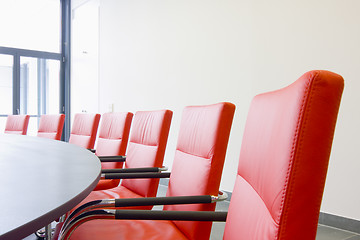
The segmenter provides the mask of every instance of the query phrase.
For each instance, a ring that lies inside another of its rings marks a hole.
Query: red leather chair
[[[26,135],[27,133],[27,132],[29,121],[30,116],[28,115],[9,115],[7,118],[5,129],[4,133],[11,134]]]
[[[97,132],[100,119],[100,114],[86,114],[83,113],[79,114],[75,114],[73,124],[70,135],[69,142],[69,143],[73,144],[89,149],[93,149],[94,147]]]
[[[125,168],[154,167],[162,167],[166,147],[172,116],[172,111],[168,110],[160,110],[158,111],[142,111],[136,112],[133,120],[131,134],[126,157]],[[94,191],[86,198],[82,201],[81,205],[94,199],[116,198],[127,197],[155,197],[158,189],[159,179],[128,179],[121,182],[120,186],[111,189],[100,191]]]
[[[252,102],[248,116],[244,133],[236,181],[231,200],[223,239],[290,239],[294,240],[315,239],[320,208],[336,121],[344,83],[343,78],[335,73],[324,71],[312,71],[305,74],[293,84],[280,90],[256,96]]]
[[[37,134],[38,137],[49,138],[49,139],[60,140],[61,138],[62,133],[64,124],[65,116],[64,114],[57,114],[53,115],[42,115],[40,118],[39,126]]]
[[[220,181],[233,117],[235,109],[234,105],[230,103],[220,103],[215,105],[186,107],[183,112],[178,141],[167,193],[167,196],[210,195],[217,195],[219,190]],[[74,233],[71,239],[152,239],[152,236],[146,234],[146,231],[154,227],[153,223],[149,222],[149,225],[140,223],[138,228],[134,229],[133,236],[126,231],[122,231],[123,226],[131,228],[132,222],[116,223],[118,222],[101,220],[85,224],[79,227]],[[153,230],[165,234],[162,239],[175,239],[186,236],[192,239],[208,239],[211,231],[212,222],[183,222],[170,221],[161,223],[160,227]],[[91,193],[88,200],[110,198],[125,198],[154,197],[156,194],[148,194],[151,192],[156,193],[156,189],[148,190],[152,188],[151,181],[156,180],[140,179],[123,179],[121,185],[116,191],[104,191],[99,194],[99,191]],[[214,211],[216,204],[195,204],[191,205],[166,206],[165,210],[179,210]],[[129,161],[126,159],[126,167],[137,167],[140,161]],[[173,236],[167,234],[166,227],[172,227],[175,231]],[[150,153],[143,152],[135,159],[141,159]],[[131,146],[129,146],[127,158],[130,157]],[[139,140],[144,136],[140,135],[135,138]],[[163,225],[166,229],[163,233]],[[133,152],[134,156],[139,153]],[[153,206],[148,206],[149,210]],[[131,194],[129,190],[133,191]],[[147,207],[142,206],[143,209]]]
[[[133,116],[133,114],[129,112],[120,112],[118,113],[106,113],[102,115],[101,124],[99,134],[97,141],[95,154],[98,156],[118,156],[125,155],[127,147],[131,123]],[[100,180],[98,184],[94,190],[100,190],[118,187],[120,179],[104,179]],[[119,169],[123,167],[123,162],[103,162],[102,165],[102,169]]]
[[[131,134],[128,146],[125,165],[125,169],[142,167],[154,167],[161,168],[162,166],[166,147],[172,116],[172,111],[168,110],[160,110],[156,111],[137,111],[132,121]],[[158,189],[159,179],[132,179],[129,181],[123,181],[120,186],[114,188],[103,190],[99,189],[103,186],[98,186],[99,190],[93,192],[78,205],[78,207],[95,199],[130,197],[136,198],[147,197],[155,197]],[[56,235],[63,224],[61,223],[57,225]],[[151,207],[143,207],[146,209],[151,209]],[[102,149],[100,153],[103,153]]]
[[[336,121],[344,83],[343,78],[335,73],[320,70],[307,72],[291,85],[282,89],[256,96],[252,101],[247,120],[243,137],[238,169],[235,183],[226,220],[224,239],[293,240],[315,239],[320,208]],[[155,218],[161,221],[140,220],[136,221],[122,220],[117,223],[111,220],[111,225],[123,239],[195,239],[183,232],[181,228],[175,227],[174,223],[168,220],[164,221],[171,212],[163,211],[161,215]],[[102,215],[105,219],[137,219],[133,216],[141,211],[134,210],[107,210],[97,214],[93,214],[88,220],[98,215]],[[101,220],[86,223],[88,232],[78,232],[85,234],[107,234],[108,230],[96,229]],[[188,212],[188,216],[176,219],[185,221],[194,219],[200,212]],[[200,220],[208,221],[223,213],[213,212],[212,217]],[[155,211],[150,211],[149,217],[143,219],[154,219]],[[75,230],[74,235],[76,240],[81,238]],[[189,229],[195,225],[188,225]]]

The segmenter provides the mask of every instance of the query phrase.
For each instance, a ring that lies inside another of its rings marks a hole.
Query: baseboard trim
[[[360,234],[360,221],[343,217],[326,213],[320,212],[319,219],[319,224],[325,225],[327,226],[334,227],[340,229],[345,230],[356,233]]]

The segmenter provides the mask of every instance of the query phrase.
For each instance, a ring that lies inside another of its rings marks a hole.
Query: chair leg
[[[45,239],[47,240],[51,240],[52,238],[52,228],[51,223],[46,226],[45,227]]]

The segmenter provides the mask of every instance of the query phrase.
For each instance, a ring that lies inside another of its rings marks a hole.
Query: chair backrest
[[[70,143],[89,149],[93,149],[94,147],[97,132],[100,119],[100,114],[96,114],[78,113],[79,114],[75,114],[73,124],[70,135],[69,142]]]
[[[52,115],[42,115],[40,118],[39,126],[37,134],[38,137],[48,138],[56,140],[60,140],[61,138],[62,133],[64,124],[65,116],[64,114],[56,114]]]
[[[125,168],[148,167],[162,167],[166,147],[172,116],[172,111],[168,110],[161,110],[157,111],[142,111],[136,112],[133,120],[126,158]],[[144,197],[155,197],[158,189],[159,179],[123,179],[120,185]]]
[[[30,116],[28,115],[9,115],[7,118],[5,129],[4,133],[15,134],[22,135],[26,135],[27,133],[27,132],[29,121]]]
[[[186,107],[183,112],[179,133],[177,145],[167,192],[167,196],[196,195],[218,195],[219,188],[228,141],[235,109],[235,105],[231,103],[220,103],[211,105]],[[210,222],[179,222],[173,221],[177,228],[185,234],[187,238],[196,240],[209,239],[212,223]],[[215,204],[191,204],[189,205],[184,205],[164,206],[164,210],[195,211],[215,211]]]
[[[344,83],[341,76],[327,71],[311,71],[300,77],[296,82],[285,88],[256,96],[251,104],[244,132],[236,180],[230,203],[224,235],[224,239],[282,239],[315,239],[321,202],[337,115]]]
[[[99,133],[96,145],[96,150],[95,154],[98,156],[110,156],[125,155],[127,146],[131,123],[133,116],[133,114],[129,112],[120,112],[118,113],[106,113],[102,115]],[[123,164],[122,162],[114,163],[111,162],[107,163],[102,163],[102,169],[115,168],[122,168]]]

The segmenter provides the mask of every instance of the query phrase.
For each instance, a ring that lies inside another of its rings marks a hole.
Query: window
[[[70,49],[68,42],[70,31],[68,22],[70,21],[70,0],[13,0],[1,3],[0,8],[0,21],[7,24],[0,24],[0,30],[2,33],[0,40],[0,101],[4,103],[0,108],[0,131],[5,128],[6,117],[10,114],[28,114],[31,116],[28,131],[28,135],[36,135],[39,117],[43,114],[68,113],[69,116],[69,74],[70,70],[68,61]],[[69,121],[66,120],[64,131],[66,140],[70,132]]]

